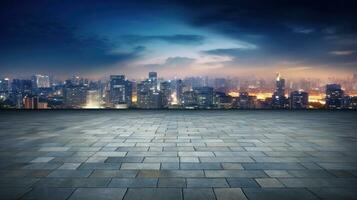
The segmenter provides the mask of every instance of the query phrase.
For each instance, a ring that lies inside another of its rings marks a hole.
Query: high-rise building
[[[31,80],[25,80],[13,79],[12,84],[11,83],[12,92],[16,93],[20,93],[23,94],[23,98],[26,95],[30,95],[32,93],[33,85]]]
[[[181,79],[177,79],[179,80],[173,80],[171,83],[171,97],[170,104],[173,105],[181,105],[182,101],[183,85],[183,83]]]
[[[197,96],[195,92],[193,91],[185,91],[184,93],[183,91],[182,100],[182,104],[183,108],[188,109],[194,109],[198,107],[197,102]]]
[[[232,97],[227,95],[223,92],[214,92],[214,104],[216,108],[221,109],[227,109],[232,108],[233,99]]]
[[[162,102],[161,93],[157,90],[152,90],[151,88],[152,84],[148,81],[144,81],[138,84],[137,85],[137,104],[138,108],[147,109],[156,109],[161,108]]]
[[[307,109],[308,107],[308,93],[303,91],[294,91],[290,93],[290,108],[293,109]]]
[[[357,108],[357,97],[355,96],[345,96],[344,99],[344,108],[349,109],[351,109],[356,110]]]
[[[197,100],[197,104],[199,108],[203,108],[204,109],[208,108],[212,108],[213,104],[213,88],[211,87],[197,87],[199,88],[194,88],[193,91],[195,92]]]
[[[214,85],[215,91],[226,93],[228,93],[230,88],[229,89],[229,85],[227,79],[223,78],[217,78],[215,79],[214,80]]]
[[[285,87],[285,79],[282,78],[280,74],[281,73],[277,73],[276,82],[276,86],[274,94],[273,92],[272,101],[272,107],[275,108],[281,109],[286,107]]]
[[[157,83],[157,73],[155,72],[151,72],[149,73],[149,77],[148,79],[137,84],[137,104],[138,108],[147,109],[158,109],[162,107],[162,93],[158,90]]]
[[[9,87],[9,79],[7,78],[2,78],[4,79],[0,79],[0,92],[4,92],[8,91]]]
[[[26,95],[23,99],[23,105],[24,109],[37,109],[38,104],[39,100],[40,99],[36,96]]]
[[[148,77],[149,81],[154,82],[158,83],[157,82],[158,78],[157,77],[157,72],[149,72],[149,79]]]
[[[326,103],[325,105],[327,109],[342,109],[343,107],[343,100],[344,92],[339,84],[330,84],[326,85],[326,98],[325,96]]]
[[[148,74],[148,78],[147,80],[150,85],[151,90],[155,90],[155,91],[157,90],[159,85],[158,86],[158,81],[157,72],[149,72]]]
[[[110,94],[109,100],[113,107],[127,108],[131,106],[132,94],[132,85],[130,81],[126,80],[124,75],[111,75],[110,78],[110,85],[109,96]]]
[[[170,104],[171,100],[171,82],[169,81],[164,81],[160,83],[160,90],[162,97],[162,105],[164,108],[168,108]]]
[[[49,88],[50,86],[50,80],[49,76],[45,75],[43,75],[37,74],[39,75],[34,75],[33,78],[34,87],[39,88]]]
[[[66,108],[80,108],[85,107],[86,101],[87,92],[87,88],[83,85],[81,85],[71,84],[71,81],[68,81],[63,90],[64,102]]]
[[[192,88],[203,87],[204,85],[204,79],[203,81],[202,77],[187,77],[189,78],[185,78],[183,82],[185,86],[186,86],[188,90],[187,91],[194,89]]]

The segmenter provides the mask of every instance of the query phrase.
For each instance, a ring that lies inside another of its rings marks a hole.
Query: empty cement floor
[[[357,112],[302,111],[298,112],[282,111],[104,111],[0,111],[0,199],[30,199],[73,200],[82,199],[86,200],[111,199],[120,200],[153,199],[186,200],[215,199],[219,200],[238,199],[290,199],[357,199]]]

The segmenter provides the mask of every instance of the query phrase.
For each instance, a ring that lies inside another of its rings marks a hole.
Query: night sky
[[[0,74],[9,76],[44,73],[66,76],[76,74],[92,77],[100,77],[116,73],[125,74],[131,77],[142,77],[149,71],[158,71],[160,75],[168,77],[196,75],[233,76],[247,75],[266,76],[273,76],[278,70],[287,76],[309,76],[313,77],[346,76],[357,71],[357,5],[351,1],[301,0],[271,1],[267,0],[227,1],[222,0],[212,1],[170,1],[72,0],[51,0],[41,1],[29,0],[21,1],[13,0],[9,1],[3,0],[0,4]]]

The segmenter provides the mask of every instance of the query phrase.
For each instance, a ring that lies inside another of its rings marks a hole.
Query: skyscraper
[[[109,100],[113,107],[118,107],[127,108],[131,106],[132,90],[132,85],[130,81],[126,80],[124,75],[111,75],[110,78],[110,89],[109,94],[110,96]]]
[[[208,108],[212,108],[213,104],[213,88],[211,87],[197,87],[199,88],[194,88],[193,91],[195,92],[197,99],[197,104],[199,108],[203,108],[204,109]]]
[[[327,84],[326,87],[326,105],[325,105],[327,109],[342,109],[343,107],[343,100],[344,92],[339,84]]]
[[[277,73],[276,82],[276,86],[274,94],[273,92],[272,101],[272,107],[280,109],[285,108],[286,103],[285,90],[285,79],[282,78],[280,74],[281,73]]]
[[[2,78],[4,79],[0,79],[0,92],[3,92],[8,91],[9,87],[9,79],[7,78]]]
[[[157,83],[157,73],[155,72],[149,72],[149,78],[145,80],[138,84],[137,85],[137,102],[138,108],[149,109],[157,109],[162,107],[162,93],[158,90]]]
[[[303,91],[292,91],[290,95],[290,108],[293,109],[307,109],[308,107],[308,93]]]
[[[33,78],[34,87],[39,88],[49,88],[50,86],[50,80],[49,76],[45,75],[36,74],[38,75],[34,75]]]
[[[162,95],[162,105],[164,108],[168,108],[169,106],[169,104],[171,100],[171,82],[169,81],[164,81],[160,83],[160,91]]]
[[[183,108],[188,109],[194,109],[198,107],[197,102],[197,96],[195,92],[193,91],[185,91],[184,93],[183,91],[182,100],[182,104]]]
[[[170,94],[171,99],[170,104],[173,105],[181,105],[182,101],[183,84],[182,80],[180,79],[176,80],[173,80],[171,83],[171,96]]]
[[[77,85],[72,83],[72,81],[66,81],[66,85],[64,86],[63,91],[64,103],[66,108],[80,108],[84,107],[86,103],[87,89],[84,85]]]
[[[149,81],[154,82],[158,83],[157,82],[157,72],[149,72]]]

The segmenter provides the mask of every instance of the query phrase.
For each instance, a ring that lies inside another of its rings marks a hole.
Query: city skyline
[[[169,80],[160,77],[157,72],[149,72],[144,80],[129,80],[124,74],[110,75],[109,79],[93,80],[77,76],[73,76],[63,81],[57,80],[48,75],[34,75],[29,79],[18,79],[0,78],[0,108],[19,109],[130,109],[134,108],[145,109],[295,109],[357,109],[357,73],[347,80],[341,79],[333,79],[326,83],[318,79],[288,80],[278,72],[274,80],[269,80],[250,78],[251,79],[229,78],[187,77],[182,79],[178,78]]]
[[[129,2],[111,1],[45,1],[39,0],[19,3],[15,1],[2,1],[0,9],[0,64],[1,74],[8,77],[27,76],[34,74],[53,74],[62,78],[77,74],[94,79],[99,79],[115,74],[124,74],[135,79],[145,77],[148,71],[158,71],[162,77],[213,76],[254,76],[266,78],[274,78],[274,72],[281,72],[286,78],[299,78],[306,77],[326,79],[330,77],[344,78],[356,72],[357,58],[355,8],[353,1],[275,1],[271,2],[259,1],[206,1],[202,4],[197,1],[137,1]]]

